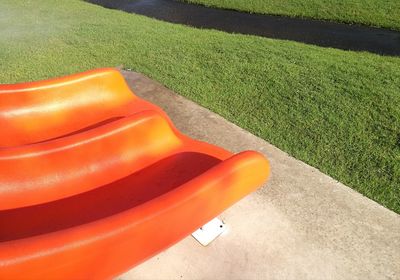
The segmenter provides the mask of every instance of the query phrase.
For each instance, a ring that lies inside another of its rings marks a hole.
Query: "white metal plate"
[[[216,218],[215,218],[194,232],[192,235],[198,242],[204,246],[206,246],[212,242],[214,240],[226,230],[226,226],[220,219]]]

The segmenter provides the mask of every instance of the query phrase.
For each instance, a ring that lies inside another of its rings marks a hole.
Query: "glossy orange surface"
[[[125,271],[179,241],[258,187],[266,180],[269,174],[269,164],[263,156],[255,152],[248,151],[233,155],[221,148],[189,138],[177,131],[164,112],[159,108],[133,95],[119,72],[113,69],[102,69],[53,80],[13,85],[0,85],[0,161],[0,279],[109,279]]]

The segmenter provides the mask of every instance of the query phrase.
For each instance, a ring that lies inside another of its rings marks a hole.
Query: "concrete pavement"
[[[229,230],[208,246],[204,248],[190,236],[169,249],[119,277],[118,279],[323,279],[400,279],[400,216],[363,196],[312,167],[291,157],[284,152],[204,108],[176,94],[139,73],[122,71],[130,85],[136,94],[163,108],[181,131],[194,138],[216,144],[234,152],[245,150],[257,150],[266,155],[270,161],[273,175],[265,186],[229,209],[220,216],[228,224]]]

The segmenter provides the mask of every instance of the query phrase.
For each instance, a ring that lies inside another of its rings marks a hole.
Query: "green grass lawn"
[[[400,0],[253,0],[249,1],[243,0],[180,0],[183,1],[202,4],[209,6],[232,9],[256,13],[290,16],[291,17],[300,17],[335,21],[347,23],[355,23],[400,30]]]
[[[384,57],[372,54],[329,49],[287,41],[269,39],[252,36],[227,34],[223,32],[202,30],[162,22],[144,17],[107,9],[80,1],[59,1],[45,0],[25,1],[1,0],[0,8],[0,83],[10,83],[52,77],[98,67],[123,65],[146,74],[179,93],[216,112],[233,122],[272,143],[295,157],[308,163],[400,214],[400,58]]]

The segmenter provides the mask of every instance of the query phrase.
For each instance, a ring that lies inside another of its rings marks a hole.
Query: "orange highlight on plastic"
[[[219,147],[191,139],[178,131],[160,108],[137,97],[132,93],[119,72],[114,69],[101,69],[52,80],[12,85],[0,85],[0,279],[108,279],[118,275],[174,244],[194,231],[264,183],[269,175],[269,164],[263,156],[256,152],[248,151],[234,155]]]

